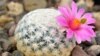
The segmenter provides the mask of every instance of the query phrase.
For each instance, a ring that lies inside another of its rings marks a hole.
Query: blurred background
[[[22,17],[27,13],[36,9],[43,8],[52,8],[56,9],[59,7],[57,6],[67,5],[65,4],[70,5],[71,1],[72,0],[0,0],[0,56],[9,55],[10,55],[9,52],[13,54],[12,56],[14,56],[16,53],[22,55],[21,53],[16,50],[15,43],[13,37],[14,39],[14,31],[17,25],[17,24]],[[94,44],[98,44],[99,46],[100,42],[100,31],[99,33],[100,29],[100,0],[74,0],[77,4],[79,7],[80,8],[84,8],[87,12],[91,12],[92,13],[94,18],[96,19],[96,23],[94,24],[96,28],[93,30],[95,30],[97,35],[96,40],[96,42],[91,43]]]
[[[23,18],[23,15],[33,10],[41,8],[53,8],[57,9],[58,6],[67,5],[65,4],[70,5],[71,0],[0,0],[0,26],[3,27],[4,27],[8,29],[10,26],[8,27],[9,26],[6,27],[6,24],[13,22],[13,24],[17,24],[18,22],[21,18],[22,16]],[[79,8],[83,8],[88,12],[92,12],[97,21],[95,25],[96,25],[96,30],[99,30],[100,27],[99,22],[100,21],[99,19],[100,17],[99,16],[100,12],[99,14],[100,10],[100,1],[98,0],[74,0],[77,4],[79,7]],[[12,35],[14,34],[10,34],[10,36]]]

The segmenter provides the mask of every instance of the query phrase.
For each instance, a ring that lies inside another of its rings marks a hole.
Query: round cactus
[[[60,15],[60,11],[59,13],[56,9],[39,9],[32,11],[24,16],[19,22],[17,27],[15,31],[15,33],[17,44],[17,49],[24,53],[25,55],[26,56],[69,56],[71,51],[72,50],[74,46],[72,41],[67,40],[67,38],[65,36],[64,32],[62,32],[56,22],[56,16]]]

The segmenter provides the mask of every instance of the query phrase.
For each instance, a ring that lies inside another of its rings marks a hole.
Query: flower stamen
[[[86,20],[85,18],[82,18],[80,22],[83,24],[87,21]]]

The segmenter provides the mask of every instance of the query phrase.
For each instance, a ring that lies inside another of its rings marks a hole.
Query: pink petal
[[[86,11],[82,8],[80,8],[76,15],[76,18],[80,19],[84,13]]]
[[[92,13],[86,13],[82,16],[84,17],[88,17],[86,16],[91,17],[92,17]]]
[[[75,33],[75,37],[78,43],[81,43],[83,41],[89,41],[90,43],[91,39],[91,35],[84,29],[82,29],[80,30]]]
[[[92,28],[90,29],[96,28],[94,26],[90,26],[86,24],[81,24],[81,26],[79,27],[83,28],[87,29],[88,28]]]
[[[64,17],[60,15],[61,16],[57,16],[57,21],[58,25],[65,27],[69,26],[67,25],[67,21]]]
[[[68,36],[65,36],[69,39],[71,39],[73,36],[73,31],[71,29],[67,29],[66,31],[66,35]]]
[[[62,14],[66,17],[68,18],[70,16],[69,13],[65,7],[58,7],[58,9],[61,13]]]
[[[96,35],[93,29],[95,27],[93,26],[85,25],[81,25],[81,28],[86,30],[91,36],[91,37],[95,37]]]
[[[90,18],[88,17],[86,24],[91,24],[96,22],[97,21],[93,18]]]
[[[87,30],[92,36],[90,37],[96,37],[96,35],[94,31],[92,30],[94,29],[89,28],[91,29],[87,29]]]
[[[84,38],[84,40],[91,41],[91,39],[92,35],[85,29],[82,29],[80,33],[83,34]]]
[[[58,8],[58,9],[64,17],[71,19],[73,18],[73,16],[70,8],[68,7],[70,6],[65,5],[67,6],[59,7]]]
[[[80,44],[82,42],[81,37],[82,36],[79,36],[78,32],[76,35],[75,33],[75,38],[78,44]]]
[[[77,13],[77,9],[78,9],[76,4],[73,0],[71,6],[72,9],[72,13],[73,11],[74,15]]]
[[[93,17],[92,19],[92,14],[91,13],[87,13],[85,14],[84,14],[82,18],[83,18],[87,19],[86,24],[90,24],[95,23],[95,19]]]
[[[96,35],[94,31],[93,30],[94,27],[93,26],[83,25],[81,27],[87,30],[89,34],[93,35],[90,37],[95,37]]]

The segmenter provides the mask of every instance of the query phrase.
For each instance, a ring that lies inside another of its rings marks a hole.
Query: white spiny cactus
[[[56,11],[58,10],[52,9],[38,9],[34,11],[32,11],[24,16],[19,22],[15,32],[17,42],[17,46],[18,50],[19,50],[25,54],[25,56],[69,56],[71,51],[73,47],[73,43],[70,41],[68,41],[63,32],[60,31],[59,27],[56,22],[56,16],[60,15],[60,12]]]

